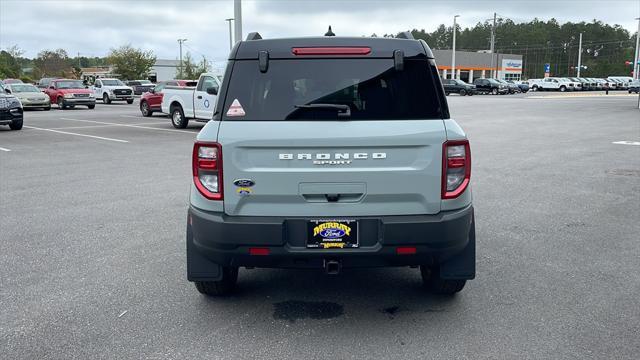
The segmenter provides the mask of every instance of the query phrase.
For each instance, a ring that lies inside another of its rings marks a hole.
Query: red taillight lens
[[[471,157],[470,148],[468,140],[455,140],[453,141],[448,141],[443,144],[442,177],[442,199],[449,199],[456,198],[465,191],[469,184],[471,173]]]
[[[371,51],[371,47],[296,47],[292,49],[292,53],[297,56],[312,55],[320,56],[341,55],[368,55]]]
[[[209,200],[223,200],[223,190],[222,186],[223,182],[222,173],[222,154],[221,145],[217,143],[203,142],[198,141],[194,144],[193,153],[193,158],[192,163],[194,184],[200,193]]]

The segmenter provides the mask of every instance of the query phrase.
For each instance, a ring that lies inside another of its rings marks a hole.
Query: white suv
[[[133,93],[133,89],[130,87],[125,85],[121,80],[113,78],[96,79],[96,80],[92,88],[93,93],[97,99],[102,99],[105,104],[109,104],[113,101],[125,101],[129,104],[132,104],[134,100]]]

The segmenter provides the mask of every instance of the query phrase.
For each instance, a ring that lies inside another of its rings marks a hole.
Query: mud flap
[[[193,235],[191,225],[187,225],[186,239],[187,247],[187,277],[189,281],[218,281],[222,280],[222,266],[210,261],[209,259],[199,253],[193,241]]]
[[[440,265],[440,277],[443,279],[464,279],[469,280],[475,278],[476,252],[475,229],[475,216],[473,216],[473,220],[470,227],[467,246],[458,254]]]

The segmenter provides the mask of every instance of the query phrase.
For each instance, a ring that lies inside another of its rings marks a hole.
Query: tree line
[[[150,70],[156,62],[156,57],[153,52],[135,48],[129,44],[112,49],[106,57],[89,57],[83,56],[71,57],[65,49],[49,49],[40,51],[34,59],[23,57],[24,52],[16,45],[0,51],[0,79],[13,78],[21,79],[26,82],[34,82],[43,77],[59,77],[80,79],[82,72],[81,68],[94,67],[103,67],[112,66],[115,74],[123,80],[146,79]],[[187,52],[176,78],[181,79],[195,79],[208,70],[208,60],[203,56],[200,62],[196,63],[188,52]]]
[[[624,63],[628,61],[633,62],[637,34],[632,34],[619,25],[609,25],[597,20],[576,23],[568,22],[561,24],[555,19],[543,21],[536,18],[529,22],[517,23],[507,18],[497,18],[495,52],[503,54],[518,54],[523,56],[523,78],[539,78],[544,76],[544,64],[550,64],[552,76],[576,76],[579,44],[579,34],[583,33],[582,54],[582,69],[581,76],[590,77],[604,77],[612,75],[629,75],[634,67]],[[490,49],[490,42],[492,22],[486,21],[464,29],[457,25],[456,50],[463,51],[477,51]],[[415,29],[411,31],[415,38],[425,40],[432,49],[451,49],[452,45],[453,26],[441,24],[437,29],[431,32]],[[392,33],[383,36],[394,36]]]

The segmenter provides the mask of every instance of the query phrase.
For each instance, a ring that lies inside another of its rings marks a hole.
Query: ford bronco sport
[[[475,278],[475,229],[470,182],[471,158],[469,143],[464,132],[451,117],[432,52],[425,42],[405,33],[396,38],[359,38],[335,37],[263,39],[255,32],[231,50],[213,117],[197,136],[192,155],[193,183],[191,189],[186,234],[188,280],[194,282],[198,291],[208,295],[224,295],[234,290],[239,268],[317,268],[334,275],[343,268],[401,266],[420,267],[423,283],[434,293],[453,294],[461,290],[467,280]]]

